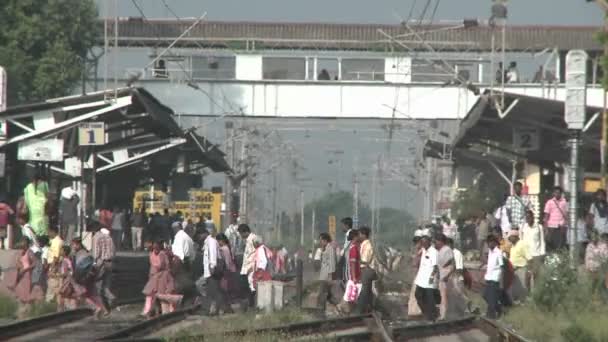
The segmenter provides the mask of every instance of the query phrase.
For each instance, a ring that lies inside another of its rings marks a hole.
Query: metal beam
[[[177,139],[172,139],[170,143],[148,151],[134,156],[120,162],[113,163],[102,167],[97,169],[97,173],[99,173],[112,169],[119,167],[124,164],[131,163],[142,159],[146,157],[168,149],[184,144],[188,141],[182,138]]]
[[[97,117],[127,106],[131,104],[132,102],[131,96],[117,98],[114,104],[74,118],[66,120],[41,130],[26,133],[10,139],[5,142],[0,142],[0,147],[2,147],[29,139],[38,137],[47,134],[47,133],[53,135],[58,133],[64,130],[69,129],[83,121]]]
[[[16,120],[11,119],[7,119],[7,121],[14,125],[23,129],[29,132],[33,132],[34,130],[34,129],[26,125],[21,123]]]

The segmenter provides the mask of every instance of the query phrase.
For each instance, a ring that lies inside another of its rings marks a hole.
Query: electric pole
[[[300,199],[301,219],[301,225],[300,244],[303,248],[304,244],[304,191],[302,190],[300,190]]]
[[[603,83],[604,88],[602,122],[601,149],[601,185],[604,190],[608,182],[606,168],[608,153],[608,120],[607,101],[606,82],[608,79],[605,68],[606,64],[605,61],[602,65],[604,70]],[[605,13],[603,29],[604,39],[604,50],[603,57],[604,59],[608,58],[608,0],[596,0],[596,2]]]

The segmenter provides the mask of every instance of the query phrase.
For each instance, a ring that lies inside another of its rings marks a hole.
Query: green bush
[[[577,323],[574,323],[567,328],[561,331],[561,335],[564,341],[565,342],[595,342],[597,341],[593,334],[587,330]]]
[[[580,294],[580,290],[579,286],[583,286],[584,281],[579,276],[576,267],[571,266],[567,255],[563,254],[547,255],[544,264],[532,293],[532,300],[540,309],[554,313],[560,309],[571,309],[571,305],[580,306],[581,303],[577,300],[585,300],[585,296]],[[578,291],[571,291],[576,288]]]
[[[52,313],[54,313],[57,311],[57,307],[55,302],[47,303],[49,302],[38,302],[33,304],[32,304],[27,314],[28,317],[31,318],[40,316]]]
[[[0,295],[0,318],[5,319],[10,319],[15,317],[18,308],[18,304],[14,299],[4,295]]]

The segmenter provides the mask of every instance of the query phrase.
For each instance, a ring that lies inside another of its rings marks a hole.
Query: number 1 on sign
[[[87,131],[89,139],[88,143],[90,144],[94,144],[95,142],[95,134],[94,130],[89,130]]]

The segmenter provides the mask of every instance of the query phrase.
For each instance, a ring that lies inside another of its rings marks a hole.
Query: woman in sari
[[[24,200],[29,216],[29,223],[37,236],[42,236],[47,234],[48,222],[48,218],[46,210],[47,201],[47,197],[49,190],[48,183],[39,176],[35,176],[31,183],[28,184],[24,190]]]
[[[73,275],[74,269],[71,257],[69,257],[71,250],[69,246],[62,246],[59,266],[60,286],[57,298],[57,311],[59,312],[68,309],[75,309],[78,305],[74,290],[73,281]]]
[[[181,301],[182,296],[176,294],[175,281],[171,271],[171,262],[166,252],[162,249],[163,243],[159,241],[153,243],[151,252],[149,254],[150,269],[149,278],[142,292],[146,296],[144,308],[141,315],[148,318],[152,317],[155,302],[158,298],[161,304],[161,313],[173,312]]]
[[[220,281],[220,285],[222,288],[229,296],[236,294],[237,289],[236,274],[236,266],[234,262],[234,257],[231,250],[229,241],[226,235],[222,233],[216,234],[216,239],[220,247],[220,256],[225,261],[226,269]]]
[[[35,264],[35,254],[29,249],[29,240],[23,239],[18,245],[18,249],[20,250],[15,263],[15,270],[9,274],[7,280],[9,289],[13,291],[15,296],[19,302],[18,318],[23,318],[29,310],[31,305],[34,301],[34,297],[32,291],[32,274]]]

